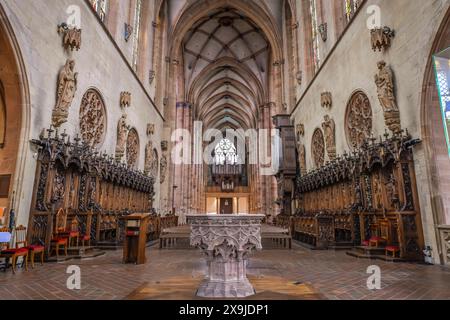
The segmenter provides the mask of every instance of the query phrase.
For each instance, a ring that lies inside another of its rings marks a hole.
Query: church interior
[[[0,0],[0,300],[195,300],[202,299],[301,300],[450,300],[450,193],[450,99],[450,0],[385,0]]]

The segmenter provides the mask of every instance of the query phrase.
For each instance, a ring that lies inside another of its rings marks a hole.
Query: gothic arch
[[[0,53],[0,81],[2,81],[4,92],[4,102],[8,119],[6,130],[8,139],[5,143],[5,148],[0,150],[4,152],[8,145],[12,146],[11,153],[11,158],[8,173],[12,175],[10,186],[10,198],[13,191],[15,192],[16,198],[20,198],[22,194],[26,163],[31,161],[32,155],[29,145],[30,135],[30,118],[31,108],[30,97],[27,74],[20,48],[12,27],[2,5],[0,3],[0,46],[2,49]],[[27,204],[20,201],[16,201],[15,206],[17,223],[27,225]],[[6,199],[6,207],[9,207],[11,199]],[[4,166],[0,166],[4,170]]]
[[[208,12],[223,7],[231,7],[243,12],[260,27],[268,39],[273,51],[273,61],[281,61],[283,58],[282,43],[276,23],[271,15],[266,12],[263,8],[252,1],[241,1],[217,0],[212,2],[208,1],[197,1],[187,4],[175,21],[175,25],[171,33],[171,44],[169,52],[171,57],[176,57],[180,56],[181,44],[185,35],[192,25]]]
[[[3,84],[0,79],[0,149],[4,147],[6,131],[6,124],[7,126],[6,117],[6,109],[5,96]]]
[[[448,192],[450,181],[448,174],[450,170],[450,160],[446,143],[440,108],[437,86],[436,86],[433,62],[433,55],[447,48],[449,44],[448,40],[450,37],[450,8],[446,13],[433,42],[426,69],[422,88],[421,105],[421,122],[422,138],[424,141],[424,147],[427,171],[428,181],[430,188],[434,225],[450,224],[450,196]]]

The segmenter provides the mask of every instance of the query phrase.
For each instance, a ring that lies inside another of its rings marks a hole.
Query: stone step
[[[55,256],[50,257],[46,262],[53,263],[57,263],[64,262],[72,260],[79,260],[90,259],[105,255],[105,251],[104,251],[97,249],[93,249],[88,252],[80,252],[77,254],[68,254],[66,257],[64,254],[60,254],[58,258]]]

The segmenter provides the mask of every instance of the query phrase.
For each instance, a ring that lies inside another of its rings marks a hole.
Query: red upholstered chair
[[[389,256],[389,254],[392,254],[392,257],[395,258],[398,256],[396,255],[400,255],[400,247],[398,246],[392,245],[385,247],[386,252],[386,256]]]
[[[379,247],[386,244],[386,239],[383,239],[385,238],[374,236],[376,237],[372,237],[369,241],[369,246],[372,247]]]
[[[91,240],[91,236],[89,235],[82,235],[80,239],[82,243],[82,247],[84,248],[85,246],[86,241],[88,243],[88,247],[90,247]]]
[[[66,230],[67,216],[65,210],[61,208],[58,212],[56,216],[56,224],[55,231],[53,237],[51,241],[51,251],[50,256],[55,250],[57,258],[59,258],[59,253],[61,248],[63,248],[66,256],[68,255],[67,251],[69,242],[69,235]]]
[[[373,246],[378,248],[384,246],[385,246],[389,243],[390,237],[390,233],[389,228],[390,226],[389,221],[385,220],[380,220],[379,223],[380,236],[373,236],[369,241],[369,246],[373,248]]]
[[[42,264],[43,266],[44,260],[45,247],[41,245],[30,245],[32,246],[28,246],[29,254],[31,262],[32,267],[34,270],[35,264],[35,257],[36,255],[40,255],[41,266]]]
[[[75,241],[75,246],[78,247],[79,240],[80,236],[79,228],[78,227],[78,222],[76,218],[74,218],[71,223],[71,226],[69,231],[68,232],[68,240],[69,246],[72,246],[73,242],[74,239]]]
[[[12,270],[15,275],[16,269],[16,265],[19,257],[22,257],[25,265],[25,270],[28,271],[28,253],[29,251],[27,247],[26,236],[26,227],[20,226],[15,229],[15,241],[16,243],[15,248],[9,248],[9,244],[6,244],[2,250],[1,248],[0,257],[5,258],[8,264],[9,260],[13,261],[12,262]]]

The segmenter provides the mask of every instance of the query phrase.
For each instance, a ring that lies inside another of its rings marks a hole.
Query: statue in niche
[[[144,173],[148,175],[150,174],[151,166],[151,164],[153,160],[153,145],[152,141],[148,141],[148,142],[145,149],[145,160],[144,169]]]
[[[304,145],[300,143],[298,143],[298,153],[300,169],[301,175],[304,176],[307,174],[306,161],[306,150]]]
[[[161,157],[160,168],[160,183],[162,184],[165,182],[167,170],[168,163],[167,161],[167,157],[168,156],[164,155]]]
[[[400,116],[395,96],[394,82],[394,78],[392,70],[383,60],[377,63],[379,72],[375,77],[375,82],[377,86],[378,96],[381,105],[383,109],[385,120],[386,126],[394,133],[398,133],[401,131]]]
[[[323,130],[325,135],[326,149],[330,160],[335,160],[336,158],[336,149],[335,128],[335,123],[333,119],[331,119],[327,114],[324,118],[324,122],[322,125]]]
[[[158,171],[158,158],[157,151],[153,148],[153,144],[150,140],[147,144],[145,151],[145,158],[144,173],[149,176],[155,179],[156,179]]]
[[[74,72],[75,65],[75,61],[69,59],[59,73],[57,91],[57,100],[56,105],[53,111],[52,118],[52,123],[54,127],[58,128],[67,121],[69,113],[69,109],[71,105],[75,95],[77,88],[77,81],[78,73]]]
[[[116,155],[116,160],[118,161],[122,160],[126,150],[127,139],[128,137],[128,133],[131,128],[126,122],[127,120],[127,115],[123,114],[119,121],[118,126],[117,136]]]

